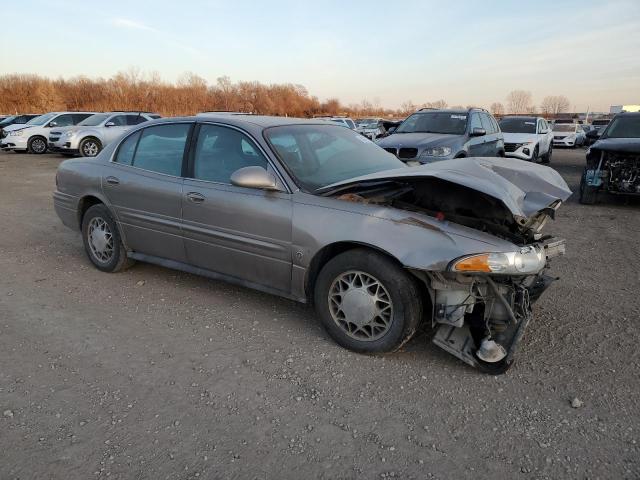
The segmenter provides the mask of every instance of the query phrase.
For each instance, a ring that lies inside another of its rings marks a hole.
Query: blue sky
[[[214,83],[216,78],[225,74],[233,80],[256,80],[266,83],[287,82],[301,84],[321,99],[336,97],[346,104],[366,100],[395,108],[408,99],[417,104],[442,98],[453,104],[474,104],[488,106],[494,101],[502,101],[511,89],[530,90],[537,104],[547,95],[565,94],[576,109],[608,110],[609,104],[640,103],[640,0],[430,1],[405,0],[401,2],[328,0],[314,2],[275,0],[265,2],[184,0],[127,1],[49,0],[4,0],[0,33],[0,74],[16,72],[68,77],[81,74],[91,77],[108,77],[118,71],[134,67],[145,73],[156,72],[165,80],[175,80],[188,70]]]

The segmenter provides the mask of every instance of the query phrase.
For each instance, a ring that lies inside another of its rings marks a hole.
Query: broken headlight
[[[449,269],[451,271],[462,273],[484,273],[510,275],[520,275],[533,274],[537,273],[544,268],[546,261],[545,255],[543,251],[532,246],[522,247],[519,251],[502,253],[489,253],[477,254],[463,257],[456,260],[450,264]]]

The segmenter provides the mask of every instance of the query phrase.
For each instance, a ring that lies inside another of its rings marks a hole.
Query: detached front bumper
[[[433,291],[434,307],[432,324],[439,325],[432,342],[471,366],[493,374],[504,373],[513,362],[514,355],[527,327],[532,319],[532,306],[552,283],[556,279],[545,274],[548,264],[536,274],[517,276],[486,274],[464,274],[431,272],[427,274],[429,288]],[[565,241],[561,239],[551,239],[537,245],[545,254],[546,260],[565,254]]]

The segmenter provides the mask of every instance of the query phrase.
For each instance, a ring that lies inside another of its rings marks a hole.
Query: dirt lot
[[[517,365],[500,378],[482,374],[428,343],[425,334],[417,337],[398,354],[380,357],[353,354],[339,348],[322,332],[310,308],[265,294],[141,263],[121,274],[104,274],[93,268],[85,257],[79,233],[63,228],[52,209],[55,170],[61,158],[0,153],[0,437],[0,479],[177,478],[457,478],[540,478],[640,479],[640,365],[638,320],[640,316],[640,202],[613,199],[592,207],[580,206],[575,194],[546,229],[568,239],[568,254],[555,262],[553,270],[561,278],[535,307],[535,318],[523,341]],[[585,151],[556,151],[553,164],[576,191]]]

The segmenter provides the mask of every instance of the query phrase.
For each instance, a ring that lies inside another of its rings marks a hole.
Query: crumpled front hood
[[[338,190],[355,184],[387,180],[396,181],[406,181],[423,178],[435,178],[463,186],[490,196],[502,202],[515,218],[520,220],[528,218],[545,209],[558,200],[565,201],[572,193],[565,181],[554,169],[537,164],[517,160],[494,157],[471,157],[449,160],[413,167],[390,170],[367,175],[336,183],[322,189],[322,191]]]
[[[456,135],[433,133],[401,133],[399,134],[393,134],[379,141],[377,144],[383,148],[387,147],[400,148],[406,147],[411,148],[416,148],[420,149],[428,146],[446,144],[460,137]]]
[[[597,150],[609,152],[615,152],[636,154],[640,154],[640,138],[607,138],[596,141],[591,148],[592,151]]]

